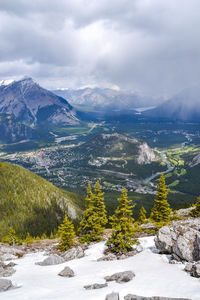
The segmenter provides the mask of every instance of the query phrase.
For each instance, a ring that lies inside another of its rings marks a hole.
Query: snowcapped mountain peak
[[[1,80],[0,82],[0,86],[6,86],[14,82],[14,80],[12,79],[8,79],[4,80]]]
[[[73,108],[67,101],[66,99],[62,98],[43,88],[36,82],[32,78],[28,77],[21,78],[23,79],[10,82],[10,84],[8,81],[6,86],[4,82],[0,87],[0,113],[5,113],[14,115],[17,121],[24,122],[28,124],[39,125],[46,123],[52,124],[57,125],[55,124],[75,125],[79,123],[79,121]]]

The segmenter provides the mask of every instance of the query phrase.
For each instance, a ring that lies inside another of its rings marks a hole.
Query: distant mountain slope
[[[101,134],[96,136],[76,149],[82,153],[84,152],[91,156],[114,157],[122,158],[123,156],[128,157],[134,157],[138,164],[147,164],[157,160],[156,156],[154,152],[146,143],[119,133],[115,133],[111,134]]]
[[[14,116],[5,114],[0,114],[0,143],[15,143],[20,141],[34,139],[38,137],[37,133],[34,129],[19,122],[18,123],[16,119]]]
[[[175,121],[189,121],[200,122],[200,86],[195,86],[191,87],[184,90],[161,105],[152,110],[147,111],[142,114],[153,118],[157,118]]]
[[[0,162],[0,238],[7,233],[9,226],[13,226],[16,230],[18,234],[22,235],[28,232],[35,236],[43,233],[50,234],[56,228],[63,218],[65,211],[73,218],[77,218],[80,214],[80,210],[77,203],[80,201],[79,197],[69,192],[62,190],[40,177],[20,167],[6,163]]]
[[[153,99],[150,97],[144,97],[132,92],[127,92],[106,88],[105,89],[101,88],[86,88],[82,89],[75,90],[69,89],[63,89],[53,90],[54,93],[65,98],[73,105],[90,106],[103,109],[104,110],[112,108],[113,109],[124,109],[122,110],[138,108],[136,107],[152,106],[158,103],[158,99]]]
[[[24,122],[28,124],[35,125],[49,124],[58,125],[75,125],[79,123],[79,121],[74,110],[70,104],[63,98],[58,96],[47,90],[41,87],[35,82],[30,78],[25,78],[18,81],[9,82],[5,81],[1,82],[0,89],[0,113],[5,113],[14,115],[18,121]]]

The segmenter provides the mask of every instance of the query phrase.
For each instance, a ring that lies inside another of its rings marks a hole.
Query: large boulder
[[[135,274],[131,271],[126,271],[122,272],[114,273],[113,275],[104,277],[104,278],[106,281],[107,282],[112,281],[116,281],[118,283],[123,283],[128,282],[133,279],[134,276],[135,278]]]
[[[65,262],[64,258],[63,258],[56,254],[52,254],[46,258],[41,262],[37,262],[35,263],[36,265],[45,266],[54,265],[61,264]]]
[[[0,292],[9,290],[9,289],[13,288],[12,281],[7,279],[0,279]]]
[[[70,268],[67,266],[57,275],[64,277],[74,277],[74,271]]]
[[[74,259],[81,258],[84,256],[84,251],[82,247],[80,246],[76,246],[78,247],[74,247],[63,253],[62,256],[65,261],[69,261]]]
[[[178,260],[184,260],[189,262],[196,261],[200,260],[200,217],[195,219],[190,219],[182,221],[176,221],[172,222],[172,225],[163,227],[159,230],[155,240],[156,247],[163,253],[173,254],[174,258]]]
[[[129,294],[123,298],[126,300],[190,300],[192,299],[180,298],[176,298],[164,297],[158,296],[148,297],[140,296]]]
[[[107,283],[100,284],[98,283],[95,283],[93,284],[84,286],[84,287],[86,290],[99,289],[109,286],[108,285]]]

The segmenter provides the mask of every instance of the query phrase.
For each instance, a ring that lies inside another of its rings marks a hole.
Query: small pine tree
[[[167,196],[169,191],[166,187],[164,174],[161,174],[159,182],[158,189],[155,199],[155,203],[153,208],[151,212],[150,218],[154,221],[157,222],[167,222],[169,219],[170,215],[172,211],[169,204],[167,200]]]
[[[142,206],[140,210],[138,219],[138,223],[143,224],[147,218],[146,215],[146,211],[144,207]]]
[[[99,182],[96,182],[95,194],[92,193],[92,190],[90,184],[88,184],[87,191],[87,195],[85,199],[85,205],[86,209],[83,213],[83,215],[78,232],[80,237],[79,240],[82,243],[86,242],[87,243],[100,241],[103,237],[101,235],[104,229],[104,225],[107,223],[106,212],[104,201],[103,194],[101,190]]]
[[[24,243],[28,246],[29,246],[33,243],[33,239],[28,231],[25,241],[24,239]]]
[[[133,200],[128,200],[126,188],[123,189],[120,199],[118,197],[119,205],[116,209],[114,215],[110,218],[112,227],[112,231],[111,235],[106,244],[111,251],[117,253],[121,253],[119,254],[125,253],[128,251],[132,250],[132,245],[136,243],[137,243],[137,241],[134,237],[134,231],[133,224],[134,220],[132,217],[132,209],[134,205],[131,206],[130,204]]]
[[[192,210],[191,210],[190,214],[192,215],[190,216],[196,217],[200,217],[200,195],[197,199],[197,201],[195,205],[197,206]]]
[[[58,233],[60,238],[60,242],[58,246],[58,250],[59,249],[63,251],[66,251],[72,247],[75,243],[75,234],[74,227],[73,223],[69,220],[67,215],[66,214],[63,222],[58,228]]]
[[[2,237],[1,241],[4,243],[8,243],[10,245],[14,246],[16,244],[20,244],[21,242],[21,240],[16,236],[16,232],[12,226],[10,226],[9,229],[8,235],[7,235],[3,237]]]

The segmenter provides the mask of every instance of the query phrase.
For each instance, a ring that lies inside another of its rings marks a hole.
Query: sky
[[[167,97],[176,93],[185,88],[200,82],[200,40],[199,36],[200,24],[200,0],[194,0],[47,0],[0,0],[0,79],[18,79],[26,75],[32,77],[45,87],[51,89],[63,87],[70,88],[78,88],[86,86],[112,87],[134,91],[146,95]]]

